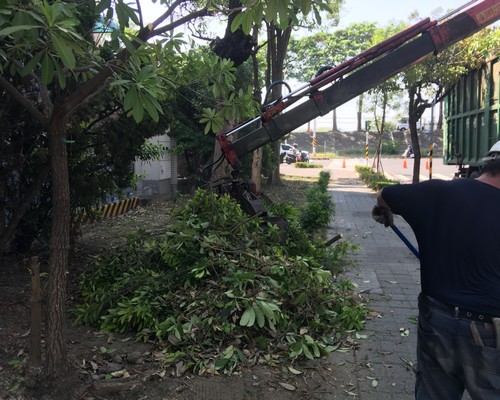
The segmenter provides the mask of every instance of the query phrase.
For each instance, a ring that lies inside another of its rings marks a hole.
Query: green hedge
[[[390,180],[383,175],[385,174],[377,173],[370,167],[366,166],[356,165],[355,169],[361,179],[366,183],[368,187],[376,191],[380,191],[383,187],[391,185],[398,184],[399,182],[394,180]]]

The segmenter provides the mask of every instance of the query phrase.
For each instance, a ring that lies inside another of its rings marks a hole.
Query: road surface
[[[387,178],[398,181],[401,183],[411,183],[413,174],[414,160],[410,158],[409,159],[397,158],[382,158],[381,161],[382,172]],[[342,170],[353,171],[356,165],[364,165],[373,166],[373,158],[368,158],[368,165],[365,159],[359,158],[340,158],[338,159],[332,159],[327,162],[323,162],[324,168],[331,170],[333,174],[338,173],[342,173]],[[432,178],[437,179],[452,180],[457,170],[457,166],[453,166],[443,165],[443,158],[433,158],[432,163]],[[420,168],[420,181],[429,180],[430,170],[431,164],[428,158],[422,158]]]

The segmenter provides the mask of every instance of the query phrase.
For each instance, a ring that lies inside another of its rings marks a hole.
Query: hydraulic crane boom
[[[229,132],[221,133],[216,137],[227,160],[235,169],[239,169],[239,158],[270,142],[278,140],[290,132],[319,116],[323,115],[381,83],[400,72],[405,70],[432,54],[437,53],[500,19],[500,0],[474,0],[445,16],[439,22],[425,19],[353,58],[333,68],[329,69],[313,79],[309,83],[268,106],[260,116],[243,124]],[[228,138],[238,133],[247,134],[233,141]],[[297,102],[306,98],[302,103]],[[322,88],[331,83],[327,88]]]

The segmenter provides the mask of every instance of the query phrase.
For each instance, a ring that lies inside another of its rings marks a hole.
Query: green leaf
[[[205,126],[204,133],[205,135],[209,133],[210,133],[211,129],[211,125],[213,124],[209,123]]]
[[[146,107],[146,110],[149,115],[153,120],[154,122],[158,122],[159,120],[159,115],[158,110],[154,107]]]
[[[134,119],[137,123],[141,122],[144,116],[144,108],[142,104],[138,104],[140,103],[139,102],[135,103],[132,111],[132,115]]]
[[[54,75],[54,66],[50,57],[47,53],[45,53],[42,60],[42,66],[41,71],[42,83],[47,84],[51,83]]]
[[[54,63],[55,71],[56,77],[57,75],[58,82],[61,88],[64,89],[66,86],[66,76],[60,65],[58,63]]]
[[[254,310],[256,315],[257,324],[259,327],[260,328],[264,327],[265,323],[265,318],[263,313],[261,309],[258,305],[254,304],[253,307]]]
[[[317,358],[319,358],[321,355],[319,347],[316,343],[313,343],[312,345],[314,356]]]
[[[104,10],[109,9],[111,6],[111,0],[102,0],[96,4],[96,12],[97,14],[101,14]]]
[[[218,370],[219,370],[225,367],[230,360],[227,358],[221,358],[215,362],[215,369]]]
[[[131,81],[126,79],[119,79],[110,83],[110,86],[117,86],[129,84],[131,83]]]
[[[235,346],[231,345],[227,347],[222,354],[221,357],[226,359],[230,359],[233,355],[235,351],[234,347]]]
[[[288,3],[281,0],[278,4],[279,21],[279,25],[282,29],[286,28],[289,24],[288,15]]]
[[[255,311],[252,306],[249,306],[245,311],[242,316],[240,320],[240,326],[248,326],[250,327],[254,325],[256,316]]]
[[[266,20],[269,21],[276,21],[277,19],[277,9],[278,5],[276,0],[269,0],[267,4],[266,12]]]
[[[290,355],[291,358],[295,358],[299,356],[299,355],[303,353],[303,346],[302,342],[298,342],[293,345],[292,344]]]
[[[135,87],[133,87],[129,90],[128,90],[125,96],[124,101],[124,110],[127,111],[133,108],[135,104],[139,101],[139,96]]]
[[[76,62],[72,48],[68,44],[65,39],[62,38],[55,34],[51,34],[52,41],[55,49],[57,53],[66,67],[72,69],[76,67]]]
[[[44,53],[40,52],[41,53],[34,54],[36,55],[29,60],[29,61],[20,72],[20,76],[24,77],[33,71],[40,61]]]
[[[291,367],[288,367],[288,369],[291,373],[295,375],[299,375],[303,373],[302,372],[298,370]]]
[[[115,6],[116,13],[118,18],[118,22],[122,31],[124,27],[129,27],[129,20],[132,20],[135,24],[139,24],[139,19],[134,9],[133,9],[121,0],[118,0]]]
[[[139,25],[140,21],[139,18],[134,9],[127,4],[123,3],[125,15],[126,14],[134,23],[134,24]]]
[[[14,26],[6,28],[0,30],[0,37],[5,36],[7,36],[20,31],[26,31],[32,29],[37,29],[41,27],[38,25],[17,25],[19,26]]]
[[[310,335],[304,334],[304,338],[306,343],[309,344],[314,344],[315,342],[314,340]]]
[[[120,38],[129,52],[132,54],[133,54],[136,52],[136,48],[132,42],[127,38],[125,36],[121,36]]]
[[[234,18],[231,24],[231,31],[234,32],[237,30],[242,23],[244,13],[238,13]]]
[[[304,342],[302,345],[302,350],[304,354],[307,358],[312,360],[314,357],[310,351],[308,347]]]
[[[316,9],[314,9],[314,12],[316,20],[318,25],[321,25],[321,22],[322,20],[320,12]]]
[[[252,12],[250,10],[245,16],[245,18],[243,20],[242,28],[245,34],[250,34],[253,23],[253,15],[248,15]]]
[[[311,11],[311,5],[312,5],[310,1],[308,0],[302,0],[301,3],[301,7],[300,5],[303,14],[306,15],[308,15]]]

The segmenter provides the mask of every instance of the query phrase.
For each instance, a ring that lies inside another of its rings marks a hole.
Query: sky
[[[382,26],[388,25],[392,21],[407,21],[410,14],[414,11],[418,11],[421,19],[428,17],[435,19],[445,15],[450,10],[454,10],[469,2],[466,0],[420,0],[416,1],[408,0],[345,0],[345,4],[342,9],[340,23],[342,27],[354,22],[376,22]]]
[[[365,0],[345,0],[341,13],[340,27],[345,27],[351,23],[362,22],[376,22],[382,26],[386,26],[392,21],[407,21],[409,16],[413,11],[417,11],[422,19],[428,17],[435,19],[444,15],[450,10],[454,10],[468,3],[471,0]],[[146,21],[151,22],[159,16],[164,7],[160,6],[158,2],[145,7],[146,1],[143,5],[143,11],[146,15]]]

